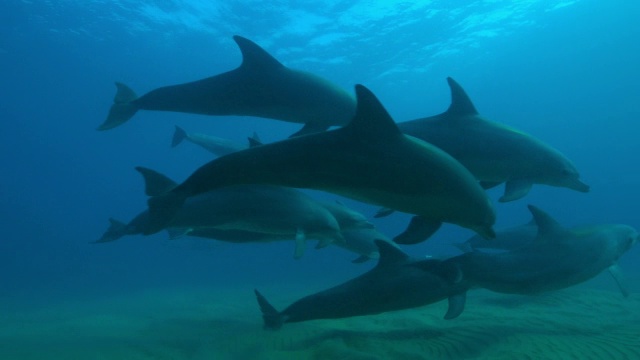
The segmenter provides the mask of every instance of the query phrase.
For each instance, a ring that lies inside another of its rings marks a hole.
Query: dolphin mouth
[[[570,188],[577,191],[585,193],[590,191],[590,186],[584,183],[577,179],[575,179],[575,181],[569,185],[569,189]]]

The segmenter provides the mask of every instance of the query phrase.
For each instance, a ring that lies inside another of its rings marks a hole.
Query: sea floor
[[[640,293],[634,292],[628,299],[615,292],[580,288],[575,288],[534,297],[508,296],[475,290],[469,294],[465,311],[457,320],[442,320],[447,301],[426,307],[371,316],[288,324],[278,331],[263,331],[261,317],[251,288],[201,289],[170,288],[142,291],[105,298],[61,301],[43,306],[22,307],[13,300],[4,299],[0,312],[0,359],[106,359],[148,360],[153,359],[449,359],[640,359]],[[266,288],[261,291],[278,308],[283,308],[292,301],[308,293],[299,288],[284,292]]]

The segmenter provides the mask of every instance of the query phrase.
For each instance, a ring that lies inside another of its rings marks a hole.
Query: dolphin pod
[[[460,280],[459,269],[455,266],[448,266],[441,260],[413,259],[400,250],[383,241],[375,241],[379,248],[380,256],[378,263],[372,270],[342,284],[298,300],[282,311],[277,311],[259,291],[255,290],[256,297],[263,315],[265,329],[278,329],[285,323],[299,322],[317,319],[332,319],[374,314],[423,306],[449,298],[449,307],[444,319],[454,319],[464,311],[466,287]]]
[[[256,44],[249,40],[240,36],[232,37],[239,47],[243,57],[241,65],[236,69],[197,81],[158,88],[138,97],[132,89],[121,83],[116,83],[117,92],[107,118],[97,130],[107,130],[118,126],[129,120],[139,110],[169,111],[207,115],[239,115],[254,116],[304,124],[304,127],[295,135],[300,135],[324,130],[334,125],[343,125],[349,122],[355,110],[353,97],[345,91],[326,80],[310,73],[294,70],[286,67]]]
[[[377,98],[365,86],[357,85],[356,90],[358,105],[356,114],[350,124],[338,129],[297,137],[236,152],[213,160],[198,169],[182,183],[167,193],[148,199],[151,220],[150,233],[158,231],[171,221],[185,199],[203,192],[230,185],[247,184],[267,184],[316,189],[334,193],[347,197],[417,215],[411,224],[419,223],[420,233],[426,238],[436,231],[442,222],[452,223],[471,229],[488,238],[494,237],[492,226],[495,220],[495,214],[490,201],[471,173],[457,161],[436,147],[418,139],[403,135]]]

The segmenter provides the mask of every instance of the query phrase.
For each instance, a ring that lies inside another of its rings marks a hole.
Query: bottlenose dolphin
[[[578,227],[570,229],[564,227],[543,211],[531,205],[529,207],[538,228],[536,238],[529,244],[508,252],[498,253],[471,252],[446,260],[454,263],[461,269],[465,282],[497,292],[517,294],[532,294],[561,289],[581,283],[594,277],[609,267],[624,295],[628,293],[619,274],[616,263],[620,256],[630,249],[632,245],[638,241],[639,236],[636,230],[626,225],[602,225]]]
[[[349,228],[340,231],[344,241],[334,241],[331,244],[355,253],[360,255],[351,262],[356,263],[362,263],[372,259],[379,259],[379,253],[378,248],[373,241],[377,240],[386,242],[392,246],[397,247],[397,245],[373,227],[364,227],[360,228]],[[176,228],[169,228],[170,238],[174,239],[183,236],[188,236],[234,243],[265,243],[279,241],[288,240],[279,235],[242,230],[228,230],[206,227],[184,229]]]
[[[116,83],[117,91],[107,119],[97,130],[107,130],[118,126],[130,119],[139,110],[169,111],[209,115],[241,115],[262,117],[303,124],[304,126],[296,135],[322,131],[334,125],[343,125],[349,122],[355,109],[353,97],[343,89],[318,76],[286,67],[259,46],[248,39],[236,35],[232,37],[240,49],[243,59],[241,65],[236,69],[197,81],[176,85],[162,87],[138,97],[133,90],[121,83]]]
[[[390,311],[419,307],[449,299],[449,308],[444,319],[454,319],[463,312],[467,288],[459,283],[460,279],[459,269],[454,265],[448,265],[439,260],[421,260],[413,259],[397,248],[385,242],[375,241],[379,248],[380,256],[377,266],[364,274],[337,286],[303,298],[295,302],[282,311],[278,311],[255,289],[255,293],[263,315],[265,329],[279,329],[284,323],[299,322],[318,319],[332,319],[377,314]]]
[[[270,234],[285,239],[295,239],[296,243],[295,257],[302,256],[307,238],[320,240],[319,247],[323,247],[334,241],[344,242],[339,223],[325,205],[295,189],[266,185],[234,185],[200,194],[187,200],[165,228],[182,228],[187,229],[205,227],[213,227],[224,230],[242,230]],[[148,211],[144,211],[123,227],[121,222],[110,218],[111,226],[97,242],[113,241],[124,235],[147,234],[150,221]],[[144,176],[146,187],[146,194],[151,196],[171,190],[176,184],[161,174],[149,169],[139,167],[135,168]],[[373,227],[361,216],[355,216],[348,222],[345,209],[340,215],[345,226]]]
[[[506,182],[504,195],[500,198],[501,202],[513,201],[521,198],[527,194],[534,183],[568,188],[582,192],[588,192],[590,187],[579,180],[579,173],[569,159],[555,149],[535,138],[522,132],[488,120],[481,116],[462,87],[450,77],[447,80],[451,90],[452,103],[446,112],[438,115],[399,123],[398,126],[403,133],[422,139],[440,148],[461,162],[487,188]]]
[[[469,171],[449,155],[432,145],[401,133],[393,120],[375,96],[363,86],[356,85],[358,104],[356,115],[347,126],[325,132],[306,135],[243,150],[213,160],[198,169],[181,184],[165,194],[150,198],[148,202],[152,219],[151,232],[159,231],[169,223],[185,199],[204,192],[230,185],[247,184],[269,184],[323,190],[354,199],[417,215],[412,224],[419,223],[418,230],[425,240],[444,222],[454,223],[471,229],[488,238],[494,237],[492,226],[495,220],[495,214],[490,200]]]
[[[482,250],[487,250],[506,251],[513,250],[533,242],[536,237],[538,230],[537,224],[533,218],[532,220],[524,224],[496,231],[496,236],[494,239],[488,240],[476,235],[472,236],[464,242],[453,245],[460,249],[461,251],[466,252]]]
[[[175,130],[172,141],[171,147],[175,147],[185,140],[193,143],[218,156],[222,156],[234,152],[245,149],[249,146],[242,146],[230,140],[204,134],[196,133],[188,133],[179,126],[175,126]],[[255,138],[257,135],[253,134]]]

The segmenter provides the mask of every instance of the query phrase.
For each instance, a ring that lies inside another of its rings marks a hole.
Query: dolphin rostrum
[[[495,220],[495,215],[491,202],[472,174],[462,165],[443,151],[421,140],[402,134],[393,120],[375,96],[363,86],[356,85],[358,105],[355,117],[347,126],[334,130],[297,137],[236,152],[213,160],[198,169],[181,184],[165,194],[150,198],[148,202],[152,221],[150,232],[160,231],[170,221],[186,198],[211,190],[236,184],[270,184],[327,191],[358,200],[417,215],[411,223],[426,239],[444,222],[454,223],[473,230],[489,238],[494,236],[492,226]]]

